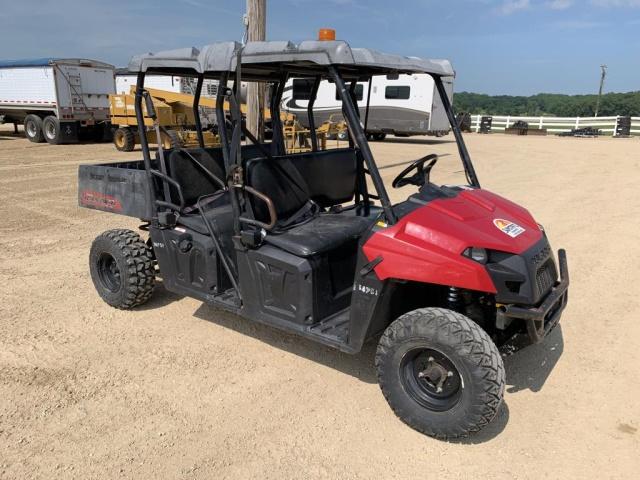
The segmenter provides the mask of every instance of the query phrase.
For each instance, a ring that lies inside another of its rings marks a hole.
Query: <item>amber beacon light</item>
[[[336,38],[336,33],[334,29],[327,28],[323,28],[319,30],[318,36],[318,40],[323,41],[334,41]]]

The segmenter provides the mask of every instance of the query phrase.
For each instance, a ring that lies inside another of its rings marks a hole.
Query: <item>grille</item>
[[[531,258],[532,263],[536,266],[546,262],[551,253],[551,249],[549,245],[547,245],[543,248]]]
[[[555,283],[553,263],[548,261],[536,271],[536,284],[539,295],[546,293]]]

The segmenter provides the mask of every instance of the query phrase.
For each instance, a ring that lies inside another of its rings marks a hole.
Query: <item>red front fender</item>
[[[517,254],[521,253],[540,239],[542,234],[536,222],[525,209],[499,196],[483,190],[464,190],[452,198],[442,198],[431,201],[419,207],[399,220],[397,224],[384,228],[375,227],[374,233],[362,247],[369,262],[381,256],[382,260],[375,268],[375,272],[381,280],[392,278],[450,286],[485,292],[496,293],[495,287],[484,266],[462,255],[467,247],[478,247]],[[496,219],[514,223],[522,229],[514,238],[496,225]]]

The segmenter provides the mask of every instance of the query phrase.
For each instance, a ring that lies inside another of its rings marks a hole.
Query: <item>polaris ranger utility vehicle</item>
[[[397,415],[412,428],[439,438],[459,438],[481,429],[493,418],[502,401],[506,377],[499,348],[516,344],[515,339],[538,343],[556,326],[567,301],[568,279],[565,252],[559,250],[557,265],[544,231],[524,208],[481,188],[458,127],[442,79],[454,75],[450,62],[382,54],[372,50],[351,48],[343,41],[306,41],[296,45],[288,42],[218,43],[203,48],[172,51],[133,57],[128,69],[138,73],[135,107],[141,128],[145,110],[153,118],[153,103],[144,88],[145,74],[192,75],[198,80],[193,111],[197,120],[199,95],[204,79],[219,79],[217,110],[221,148],[205,148],[201,134],[199,148],[163,150],[161,143],[155,156],[142,136],[143,160],[79,167],[79,202],[81,206],[140,218],[148,240],[129,230],[110,230],[97,237],[90,250],[90,271],[100,297],[115,308],[132,308],[150,299],[157,276],[167,289],[355,355],[367,340],[379,339],[375,365],[383,394]],[[355,99],[355,86],[377,75],[428,74],[434,79],[458,145],[468,185],[437,185],[430,181],[430,172],[437,167],[438,155],[429,154],[412,162],[393,181],[392,188],[407,188],[407,200],[392,204],[365,136],[367,118],[360,119]],[[350,133],[349,148],[320,151],[312,134],[312,152],[285,154],[281,124],[273,122],[273,142],[261,145],[244,129],[236,90],[228,88],[231,79],[236,87],[244,80],[267,82],[271,89],[271,118],[278,119],[283,91],[289,78],[306,79],[293,94],[306,98],[311,113],[320,81],[327,78],[335,82]],[[225,121],[224,100],[231,105],[230,120]]]

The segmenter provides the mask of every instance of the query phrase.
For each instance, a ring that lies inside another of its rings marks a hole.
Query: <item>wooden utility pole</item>
[[[264,142],[264,121],[263,114],[265,106],[266,94],[266,88],[264,83],[249,82],[247,88],[247,115],[246,122],[247,128],[260,142]],[[266,38],[266,0],[247,0],[247,41],[264,41]]]
[[[606,74],[607,65],[601,65],[601,75],[599,91],[597,101],[595,112],[595,117],[597,117],[598,116],[601,99],[602,94],[603,92],[603,88],[605,80]]]

